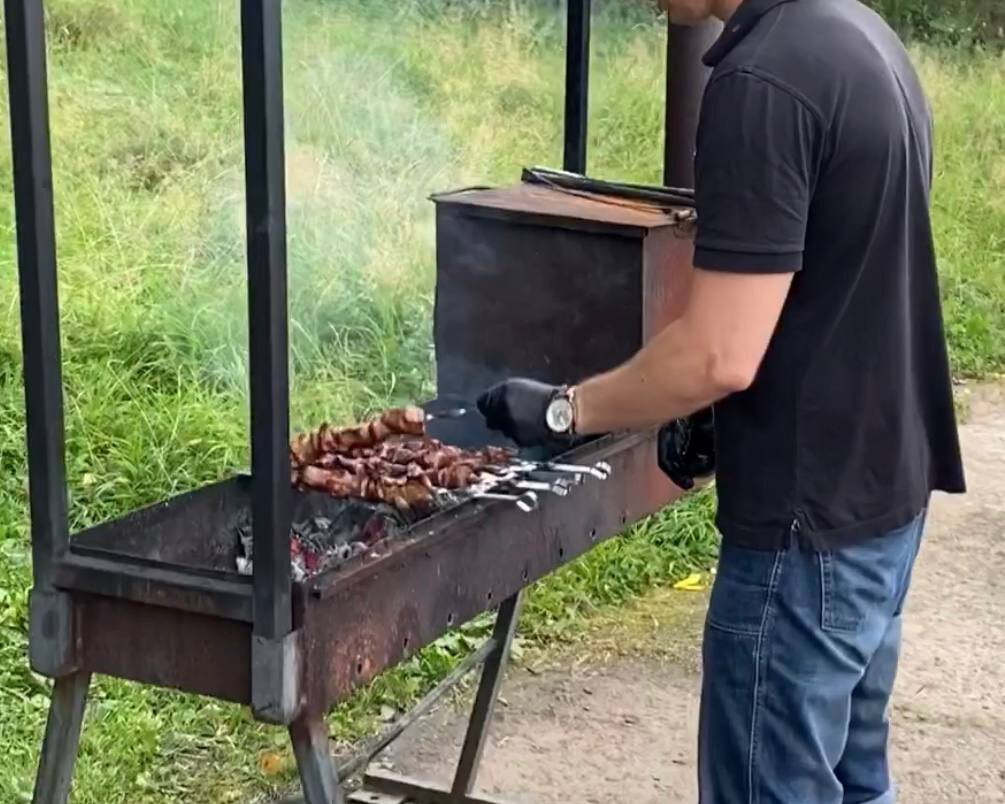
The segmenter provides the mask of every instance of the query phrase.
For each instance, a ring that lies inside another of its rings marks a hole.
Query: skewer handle
[[[463,418],[468,412],[466,408],[461,407],[461,408],[450,409],[434,413],[425,413],[425,419],[426,423],[437,420]]]

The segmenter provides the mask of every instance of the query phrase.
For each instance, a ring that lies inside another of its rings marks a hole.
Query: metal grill
[[[343,804],[342,782],[416,717],[412,712],[339,770],[329,755],[323,716],[335,702],[450,629],[487,610],[499,608],[494,635],[418,706],[421,713],[467,670],[485,664],[457,773],[449,788],[371,774],[356,802],[489,802],[471,793],[495,697],[519,612],[521,590],[679,495],[657,471],[652,434],[608,436],[558,455],[526,454],[421,519],[399,520],[354,555],[351,537],[380,509],[290,488],[281,9],[280,0],[240,0],[246,181],[252,474],[236,476],[136,511],[70,537],[67,516],[58,302],[42,0],[4,0],[24,361],[34,583],[30,603],[30,659],[34,670],[56,679],[33,799],[36,804],[66,804],[88,688],[94,672],[247,704],[259,720],[289,727],[308,804]],[[530,207],[475,198],[472,205],[517,227],[536,226],[535,254],[543,254],[552,235],[561,245],[547,257],[555,270],[600,246],[611,262],[598,268],[609,274],[634,261],[635,275],[617,291],[635,299],[601,358],[606,360],[635,348],[678,307],[678,269],[687,262],[686,249],[673,245],[678,220],[657,210],[643,221],[605,220],[586,201],[537,192]],[[460,368],[440,373],[441,394],[461,392],[466,403],[475,382],[514,371],[546,355],[546,370],[577,380],[571,343],[544,350],[541,328],[514,335],[502,324],[492,336],[493,355],[449,351],[437,336],[437,360]],[[569,0],[565,168],[585,173],[589,1]],[[297,574],[291,551],[291,524],[341,521],[351,553],[314,572]],[[482,291],[465,277],[457,246],[439,239],[438,305],[459,288],[471,299]],[[455,422],[442,422],[441,439],[460,446],[499,443],[495,436]],[[509,259],[527,229],[508,233],[504,226],[482,242],[483,250]],[[699,91],[698,64],[676,62],[673,97]],[[468,211],[441,201],[440,235],[449,216],[482,238]],[[688,136],[690,117],[668,118],[668,140]],[[555,313],[580,303],[576,291],[552,300]],[[465,331],[463,318],[438,321],[438,332]],[[521,304],[518,286],[508,300]]]

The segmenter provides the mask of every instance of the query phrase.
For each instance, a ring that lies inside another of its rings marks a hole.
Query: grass
[[[228,474],[248,463],[240,93],[236,3],[171,3],[164,0],[49,0],[50,96],[59,246],[71,519],[75,529]],[[433,258],[431,192],[469,184],[513,181],[522,165],[561,162],[562,27],[557,13],[529,12],[523,3],[469,3],[465,12],[446,0],[303,2],[285,5],[289,240],[294,425],[351,419],[389,403],[420,399],[432,393],[429,340]],[[936,226],[954,367],[958,374],[980,375],[1005,366],[1005,147],[1005,86],[1000,58],[926,50],[916,53],[938,115]],[[287,785],[293,772],[283,731],[259,727],[240,708],[103,678],[95,687],[82,745],[74,801],[88,804],[245,801]],[[23,420],[9,149],[0,147],[0,492],[0,742],[0,802],[28,801],[49,686],[26,669],[26,598],[30,572],[27,542]],[[536,586],[529,601],[520,639],[540,644],[567,637],[596,606],[619,602],[713,560],[712,498],[705,493],[652,519]],[[595,25],[591,107],[591,174],[634,181],[657,181],[661,156],[663,46],[661,30],[646,13],[608,12]],[[449,667],[485,629],[480,619],[385,676],[331,716],[334,735],[349,741],[373,726],[380,706],[403,706]]]
[[[936,112],[936,172],[933,191],[933,214],[934,234],[939,253],[944,313],[954,372],[959,376],[977,377],[1001,371],[1005,364],[1005,79],[1005,55],[949,59],[943,51],[924,51],[918,54],[918,65]]]

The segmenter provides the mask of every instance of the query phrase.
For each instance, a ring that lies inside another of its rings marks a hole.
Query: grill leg
[[[452,785],[448,788],[434,783],[401,777],[395,774],[370,770],[365,776],[363,789],[353,794],[349,800],[352,804],[503,804],[502,800],[493,797],[477,796],[472,793],[499,689],[515,632],[522,601],[522,591],[504,601],[500,606],[493,633],[494,646],[485,660],[466,734]]]
[[[305,804],[344,804],[345,799],[328,743],[328,729],[321,714],[304,714],[291,724],[289,730],[302,784]]]
[[[68,801],[90,680],[90,673],[78,672],[55,680],[32,800],[33,804],[64,804]]]
[[[488,657],[484,665],[451,791],[451,801],[463,802],[474,786],[492,715],[516,628],[522,601],[522,591],[501,603],[493,633],[497,646]]]

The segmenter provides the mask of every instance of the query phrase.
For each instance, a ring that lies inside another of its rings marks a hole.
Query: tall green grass
[[[946,51],[924,51],[916,53],[918,67],[935,108],[936,155],[933,194],[933,221],[940,266],[944,311],[954,371],[960,376],[976,376],[1005,369],[1005,55],[949,57]]]
[[[246,341],[240,83],[236,3],[153,0],[49,0],[50,94],[60,267],[71,521],[76,529],[230,473],[247,463]],[[560,163],[563,30],[556,5],[493,2],[305,0],[285,4],[290,286],[294,425],[351,419],[390,403],[423,399],[433,392],[429,328],[434,254],[431,192],[468,184],[514,181],[522,165]],[[932,50],[917,54],[938,113],[937,225],[954,366],[967,375],[1000,369],[1005,361],[1002,198],[1005,86],[999,60]],[[75,795],[84,804],[239,801],[278,789],[292,778],[287,753],[279,775],[268,775],[255,761],[261,753],[285,749],[285,734],[256,725],[237,707],[101,679],[89,708]],[[22,401],[9,149],[0,150],[0,400],[0,739],[0,802],[28,801],[49,687],[25,666],[26,597],[29,581]],[[591,174],[651,183],[660,173],[664,50],[661,27],[646,13],[612,6],[595,25],[591,114]],[[523,639],[561,638],[593,606],[615,602],[712,560],[715,544],[707,494],[647,522],[537,586],[528,603]],[[375,708],[403,704],[442,673],[485,626],[479,620],[387,675],[332,715],[334,734],[349,740],[373,724]]]

